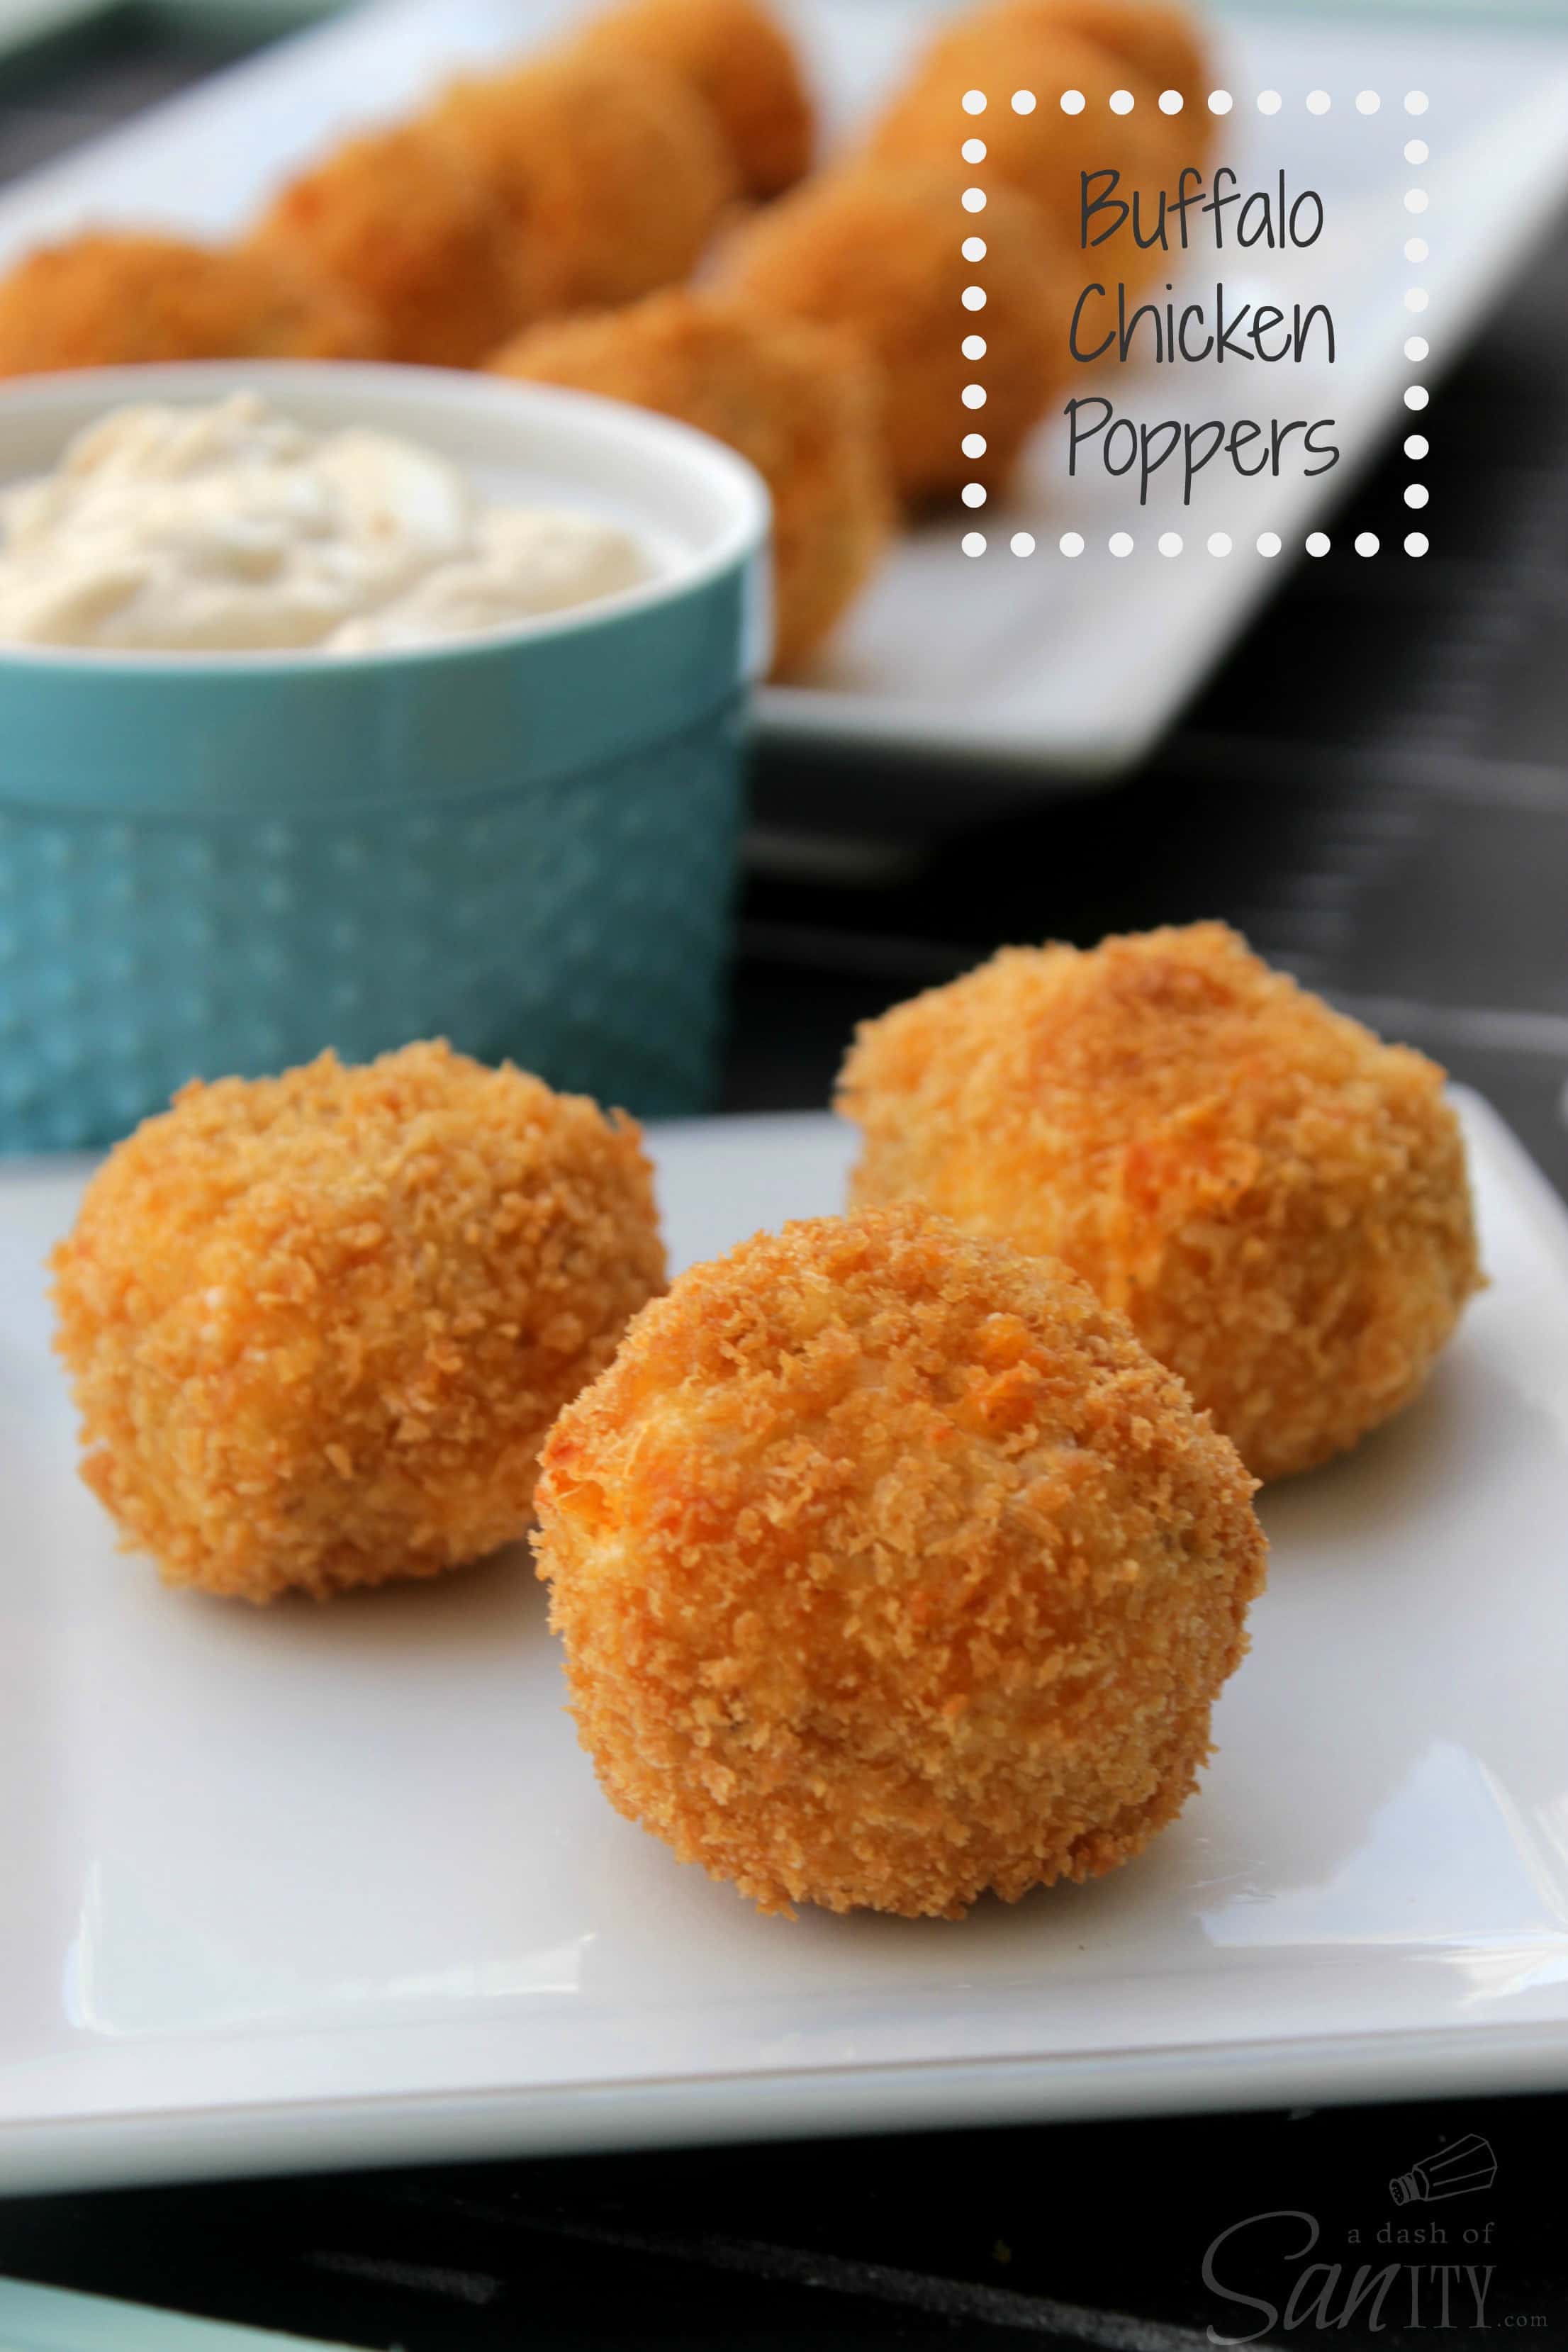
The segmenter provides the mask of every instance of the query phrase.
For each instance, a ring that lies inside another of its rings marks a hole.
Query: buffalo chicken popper
[[[491,358],[496,373],[595,393],[666,414],[721,439],[757,467],[773,499],[776,671],[787,676],[816,650],[875,568],[891,533],[894,508],[882,439],[882,379],[857,345],[809,322],[771,318],[754,307],[698,289],[671,289],[626,310],[542,325],[525,332]]]
[[[252,236],[253,247],[279,254],[343,289],[376,320],[385,357],[404,362],[469,367],[530,316],[534,300],[531,278],[507,210],[488,182],[466,165],[451,146],[419,125],[403,125],[346,142],[280,190]]]
[[[83,368],[222,358],[290,359],[360,359],[382,356],[382,344],[375,319],[355,297],[281,255],[204,246],[157,234],[95,230],[34,250],[0,280],[0,377]]]
[[[278,1078],[195,1083],[112,1151],[89,1185],[75,1228],[54,1254],[57,1340],[81,1413],[85,1479],[112,1514],[126,1545],[152,1552],[167,1581],[256,1602],[439,1574],[521,1535],[530,1522],[538,1447],[560,1407],[608,1362],[629,1316],[663,1285],[664,1262],[647,1166],[635,1126],[507,1066],[490,1070],[435,1043],[346,1068],[331,1054]]]
[[[1107,940],[1088,954],[1064,945],[1005,950],[973,973],[901,1005],[860,1029],[841,1076],[838,1105],[864,1134],[852,1196],[861,1204],[919,1198],[967,1227],[1071,1265],[1183,1381],[1264,1480],[1309,1468],[1354,1443],[1415,1397],[1481,1279],[1461,1133],[1436,1066],[1415,1050],[1384,1043],[1252,955],[1234,931],[1208,923]]]
[[[611,1368],[564,1411],[543,1451],[536,1551],[565,1653],[578,1732],[615,1806],[768,1911],[796,1903],[957,1916],[989,1888],[1013,1901],[1038,1884],[1098,1875],[1139,1853],[1185,1802],[1207,1753],[1211,1703],[1244,1653],[1246,1609],[1263,1580],[1265,1552],[1242,1464],[1169,1371],[1068,1271],[909,1206],[789,1226],[688,1273],[636,1319]]]

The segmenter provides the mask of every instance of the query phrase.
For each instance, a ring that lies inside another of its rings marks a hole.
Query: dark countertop
[[[856,776],[765,759],[757,776],[757,849],[744,902],[726,1098],[732,1108],[820,1105],[853,1021],[971,962],[995,944],[1221,914],[1332,999],[1429,1051],[1494,1101],[1562,1191],[1568,1193],[1568,227],[1554,243],[1526,319],[1509,313],[1430,410],[1431,556],[1363,564],[1347,551],[1355,528],[1403,537],[1398,460],[1365,486],[1326,561],[1301,567],[1148,768],[1115,791],[1047,803],[938,774],[886,779],[910,812],[892,824]],[[1262,2301],[1225,2304],[1204,2286],[1205,2251],[1233,2222],[1279,2208],[1316,2218],[1329,2259],[1359,2227],[1371,2262],[1403,2265],[1392,2299],[1331,2331],[1352,2352],[1519,2328],[1542,2347],[1568,2346],[1568,2257],[1560,2187],[1568,2098],[1542,2096],[581,2158],[24,2200],[0,2205],[0,2272],[405,2352],[491,2346],[971,2344],[1005,2338],[1171,2352],[1222,2336],[1300,2343],[1340,2318],[1343,2282],[1325,2311],[1283,2311],[1289,2222],[1265,2225],[1256,2273],[1224,2273]],[[145,9],[123,8],[102,31],[0,72],[0,176],[28,166],[203,69],[213,55]],[[1448,2241],[1397,2246],[1376,2233],[1405,2224],[1386,2184],[1441,2144],[1474,2132],[1492,2144],[1500,2168],[1489,2193],[1437,2210]],[[1444,2327],[1439,2266],[1492,2264],[1487,2331],[1457,2273]],[[1493,2226],[1486,2254],[1461,2251],[1467,2212]]]

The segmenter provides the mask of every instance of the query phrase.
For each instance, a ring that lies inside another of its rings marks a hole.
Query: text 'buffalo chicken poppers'
[[[1089,954],[1066,946],[1005,950],[987,965],[863,1025],[843,1071],[838,1104],[865,1137],[852,1195],[861,1204],[919,1198],[971,1230],[1065,1262],[1126,1317],[1152,1352],[1179,1375],[1260,1479],[1302,1471],[1351,1445],[1415,1397],[1481,1279],[1461,1135],[1436,1066],[1411,1048],[1388,1045],[1263,964],[1232,931],[1214,923],[1107,940]]]
[[[1135,1854],[1182,1809],[1207,1753],[1211,1703],[1246,1649],[1245,1613],[1264,1576],[1265,1549],[1238,1455],[1115,1314],[1067,1270],[908,1206],[789,1226],[686,1274],[636,1319],[611,1367],[562,1414],[542,1454],[536,1552],[562,1636],[578,1732],[615,1806],[769,1911],[798,1902],[955,1917],[990,1888],[1011,1901],[1039,1884],[1095,1876]]]
[[[628,1318],[662,1286],[665,1268],[648,1170],[637,1129],[510,1066],[489,1070],[438,1045],[415,1045],[364,1066],[343,1067],[331,1055],[276,1079],[194,1084],[109,1155],[54,1259],[58,1339],[81,1415],[86,1478],[131,1544],[152,1552],[167,1580],[257,1602],[440,1573],[522,1535],[531,1519],[538,1447],[560,1407],[608,1362]]]

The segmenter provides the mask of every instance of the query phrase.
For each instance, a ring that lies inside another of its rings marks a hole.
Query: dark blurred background
[[[758,761],[724,1092],[731,1109],[820,1106],[853,1022],[967,966],[1002,940],[1095,939],[1105,930],[1217,914],[1337,1003],[1426,1050],[1489,1097],[1568,1193],[1568,221],[1536,268],[1528,314],[1507,308],[1430,410],[1430,554],[1363,564],[1348,551],[1357,529],[1403,538],[1402,467],[1381,469],[1333,525],[1334,552],[1300,568],[1149,765],[1117,787],[1066,795],[931,770],[842,770],[766,752]],[[1205,2247],[1229,2222],[1272,2205],[1312,2211],[1330,2240],[1360,2215],[1388,2216],[1387,2179],[1448,2138],[1479,2131],[1499,2156],[1490,2329],[1521,2327],[1536,2346],[1568,2346],[1568,2261],[1561,2195],[1568,2099],[1550,2098],[1145,2122],[722,2151],[666,2153],[12,2202],[0,2208],[0,2271],[272,2327],[422,2352],[455,2346],[773,2345],[1033,2341],[1175,2352],[1221,2334],[1300,2342],[1265,2306],[1217,2305],[1201,2280]],[[121,6],[0,63],[0,179],[23,173],[203,74],[279,24],[278,9]],[[1335,2327],[1347,2347],[1416,2346],[1444,2324],[1435,2299]],[[1479,2343],[1468,2300],[1454,2301],[1448,2340]]]

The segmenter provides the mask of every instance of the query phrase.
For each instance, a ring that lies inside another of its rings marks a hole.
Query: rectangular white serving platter
[[[763,730],[803,750],[916,755],[1007,766],[1056,789],[1114,775],[1152,745],[1366,465],[1409,423],[1401,396],[1414,375],[1431,382],[1454,361],[1558,206],[1568,182],[1568,31],[1301,9],[1216,18],[1213,73],[1236,100],[1215,147],[1250,189],[1285,169],[1289,190],[1316,185],[1328,203],[1325,236],[1305,255],[1226,255],[1227,299],[1331,303],[1339,340],[1336,365],[1086,371],[1084,384],[1142,417],[1333,416],[1345,457],[1331,473],[1268,485],[1209,467],[1188,510],[1162,475],[1146,509],[1101,470],[1068,481],[1060,417],[1043,428],[1006,502],[977,518],[958,507],[905,536],[807,682],[762,696]],[[236,232],[275,183],[337,134],[418,103],[453,68],[530,47],[583,8],[570,0],[377,0],[266,52],[0,194],[0,266],[39,239],[92,222],[138,217],[214,236]],[[843,145],[902,70],[946,0],[782,0],[821,94],[830,145]],[[1403,563],[1404,508],[1389,515],[1377,562]],[[1193,253],[1186,278],[1211,303],[1217,257]],[[1415,369],[1402,349],[1414,325],[1430,341],[1431,360]],[[1430,259],[1413,269],[1403,251],[1413,227],[1427,237]],[[984,558],[965,557],[960,541],[979,521],[989,544]],[[1155,539],[1173,529],[1185,541],[1179,559],[1160,556]],[[1414,131],[1431,148],[1418,171],[1402,154]],[[1445,519],[1428,507],[1419,520],[1439,551]],[[1254,100],[1267,88],[1280,93],[1281,111],[1265,120]],[[1413,182],[1430,197],[1419,221],[1403,207]],[[1088,542],[1076,562],[1057,551],[1068,528]],[[1403,307],[1412,282],[1430,297],[1419,320]],[[958,112],[955,92],[954,142],[984,124]],[[1271,529],[1285,545],[1271,562],[1255,545]],[[1430,100],[1418,121],[1402,105],[1412,88]],[[1106,542],[1125,529],[1136,542],[1121,561]],[[1311,89],[1330,92],[1328,114],[1306,111]],[[1227,558],[1205,552],[1215,531],[1235,542]],[[1032,557],[1009,552],[1018,531],[1036,538]],[[1379,93],[1377,114],[1355,110],[1361,90]]]
[[[542,1593],[521,1550],[437,1585],[258,1612],[163,1590],[146,1561],[116,1555],[104,1516],[75,1477],[73,1421],[49,1349],[41,1257],[72,1217],[82,1162],[11,1168],[0,1189],[0,2189],[761,2136],[1568,2084],[1568,1219],[1488,1108],[1462,1097],[1492,1288],[1474,1306],[1425,1400],[1348,1460],[1265,1497],[1274,1562],[1249,1657],[1219,1704],[1215,1761],[1184,1817],[1142,1859],[1097,1884],[980,1907],[963,1924],[821,1915],[768,1920],[612,1812],[574,1741]],[[787,1217],[840,1206],[849,1140],[827,1117],[734,1119],[655,1131],[662,1199],[677,1265]]]

